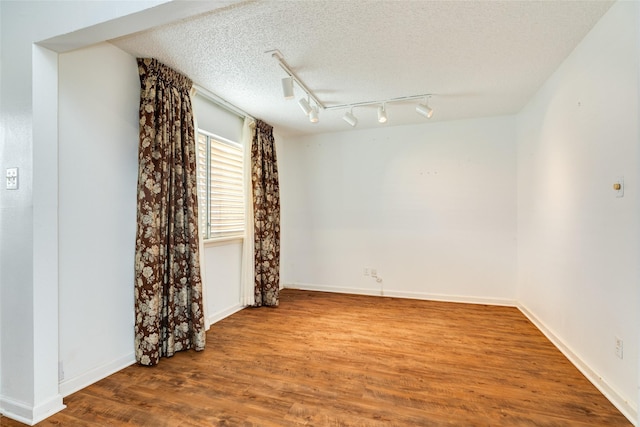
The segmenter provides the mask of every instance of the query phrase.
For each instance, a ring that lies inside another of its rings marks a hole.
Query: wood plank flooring
[[[41,426],[477,426],[631,426],[618,410],[515,308],[284,290],[279,308],[245,309],[212,326],[207,336],[207,348],[202,352],[182,352],[152,368],[132,366],[64,399],[68,408],[43,422]],[[2,418],[2,426],[20,426],[15,422]]]

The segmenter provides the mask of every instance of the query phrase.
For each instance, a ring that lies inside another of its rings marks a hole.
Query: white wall
[[[196,91],[196,96],[192,97],[194,114],[196,118],[196,124],[198,128],[235,142],[242,143],[242,131],[244,119],[233,113],[219,106],[212,101],[204,94]]]
[[[61,384],[61,394],[66,395],[133,362],[133,324],[134,320],[133,301],[137,171],[139,82],[135,58],[107,43],[59,55],[59,309],[60,360],[63,364],[65,380]]]
[[[214,323],[243,308],[241,304],[240,288],[241,280],[242,240],[234,240],[217,243],[206,243],[204,256],[205,262],[203,278],[205,286],[207,310],[206,314],[210,323]]]
[[[325,290],[482,302],[513,303],[516,272],[516,176],[515,117],[496,117],[485,119],[430,123],[422,125],[360,130],[291,139],[286,141],[280,169],[283,217],[283,281],[286,286]],[[374,268],[383,279],[381,283],[362,274],[365,267]]]
[[[2,390],[1,386],[2,382],[2,343],[1,332],[0,333],[0,397],[2,394]],[[0,150],[5,146],[4,145],[5,136],[4,133],[4,126],[0,125],[0,141],[2,141],[0,144]],[[0,65],[0,101],[3,97],[3,85],[1,84],[2,80],[2,68]],[[0,38],[2,35],[2,30],[1,32],[2,22],[2,7],[0,7]],[[2,305],[0,302],[0,332],[2,329]],[[0,224],[2,224],[2,215],[4,209],[0,208]],[[2,57],[2,43],[0,40],[0,61]],[[0,122],[1,123],[5,122],[0,115]],[[0,297],[2,294],[2,288],[0,284]],[[1,100],[0,103],[0,114],[2,110]],[[0,226],[0,236],[1,238],[2,229]],[[0,269],[2,264],[0,260]],[[1,157],[2,152],[0,151],[0,157]],[[2,413],[0,409],[0,417]],[[0,408],[3,406],[0,403]],[[0,275],[1,278],[1,272]]]
[[[640,237],[638,195],[638,57],[638,2],[619,2],[614,5],[524,109],[518,120],[518,275],[517,297],[522,306],[565,350],[618,405],[628,415],[635,416],[638,388],[638,343],[640,319],[639,286]],[[617,175],[624,175],[625,189],[623,198],[616,198],[612,186]],[[618,359],[614,352],[615,336],[624,340],[624,359]]]

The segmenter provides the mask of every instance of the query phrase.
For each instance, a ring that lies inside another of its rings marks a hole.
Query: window
[[[200,226],[205,239],[228,238],[242,237],[244,233],[243,149],[242,145],[198,128],[198,193],[200,208]]]

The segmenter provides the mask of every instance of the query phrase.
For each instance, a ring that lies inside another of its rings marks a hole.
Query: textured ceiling
[[[337,105],[432,93],[430,104],[436,111],[431,121],[509,114],[518,112],[542,84],[576,46],[611,5],[609,1],[399,1],[352,0],[348,1],[257,1],[245,2],[111,41],[116,46],[134,55],[153,57],[186,74],[196,83],[249,113],[273,125],[284,135],[345,130],[351,127],[340,118],[346,111],[320,111],[320,123],[311,124],[294,100],[283,100],[280,79],[287,76],[267,51],[278,48],[294,71],[327,107]],[[377,124],[374,106],[354,108],[360,128],[422,123],[428,120],[414,113],[417,101],[387,105],[389,120],[385,125]],[[304,95],[296,86],[296,99]]]

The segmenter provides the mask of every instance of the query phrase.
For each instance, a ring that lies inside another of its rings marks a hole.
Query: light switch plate
[[[18,188],[18,170],[17,166],[12,168],[7,168],[6,171],[6,189],[9,190],[17,190]]]
[[[624,176],[616,176],[614,184],[620,184],[620,188],[621,189],[617,190],[614,189],[616,198],[620,198],[624,197]]]

